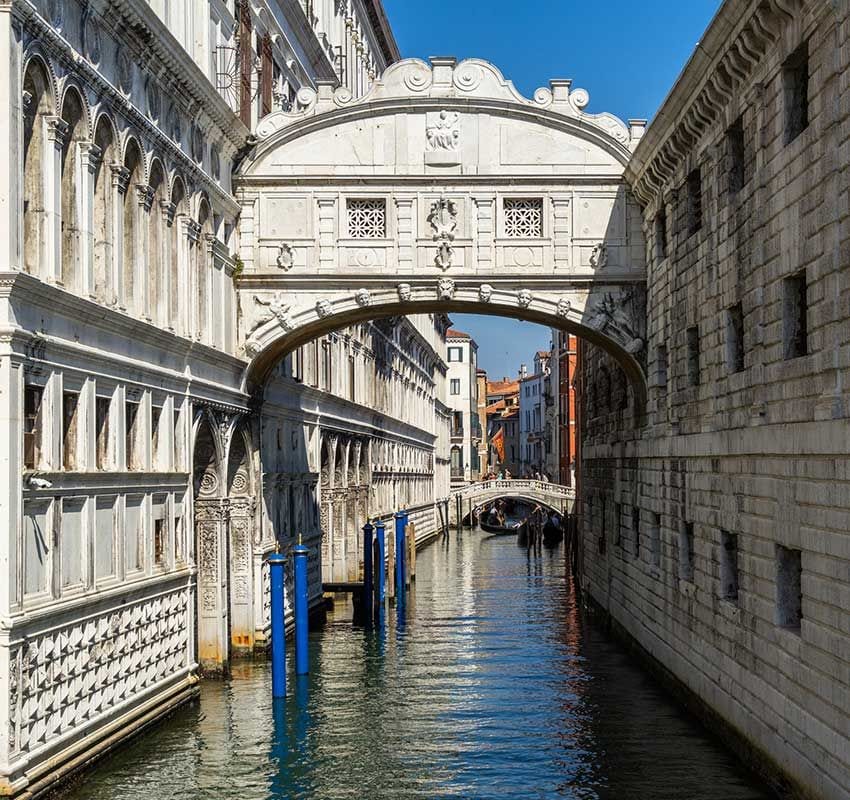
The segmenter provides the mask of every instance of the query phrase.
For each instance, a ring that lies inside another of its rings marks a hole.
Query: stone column
[[[473,196],[476,212],[476,227],[477,235],[476,251],[477,272],[486,274],[492,271],[494,255],[495,225],[495,199],[490,195]]]
[[[215,267],[215,245],[216,239],[214,235],[209,233],[204,235],[203,248],[204,260],[199,269],[205,270],[206,283],[207,287],[206,301],[201,310],[202,317],[199,330],[202,334],[201,339],[211,346],[215,346],[216,337],[212,327],[212,322],[219,319],[220,308],[216,308],[217,290],[217,280],[218,276]],[[207,334],[204,340],[203,333]]]
[[[180,271],[182,279],[179,284],[185,288],[181,302],[181,314],[183,321],[183,333],[189,338],[194,338],[197,330],[197,303],[193,301],[199,288],[194,268],[197,262],[197,250],[199,246],[200,232],[200,225],[187,217],[181,220],[186,241],[179,254],[182,260]]]
[[[319,216],[318,227],[318,242],[319,248],[318,257],[320,273],[326,273],[333,272],[336,266],[337,249],[336,244],[337,233],[335,216],[337,199],[336,195],[322,195],[317,198]]]
[[[416,225],[414,219],[414,196],[396,196],[395,200],[396,206],[397,228],[397,261],[399,273],[412,273],[414,269],[414,245]]]
[[[159,210],[162,215],[162,229],[163,233],[161,245],[160,296],[161,315],[159,322],[162,327],[174,331],[176,322],[171,316],[172,302],[172,295],[175,285],[172,272],[176,268],[171,259],[172,255],[171,240],[176,210],[176,206],[168,200],[161,199],[159,203]]]
[[[92,142],[79,142],[78,147],[79,171],[80,183],[78,187],[79,197],[78,201],[80,238],[79,264],[82,270],[78,286],[81,296],[95,298],[94,260],[94,222],[93,215],[95,183],[94,179],[102,157],[102,150]]]
[[[223,556],[226,551],[225,529],[226,501],[219,498],[197,498],[194,504],[195,532],[197,545],[198,639],[198,657],[201,668],[204,672],[219,673],[226,671],[229,654],[228,630],[227,571]]]
[[[124,256],[123,252],[124,222],[123,206],[129,183],[130,172],[120,164],[114,162],[110,167],[112,175],[112,190],[113,194],[111,208],[113,216],[112,225],[112,244],[113,260],[111,281],[114,303],[125,309],[127,308],[127,300],[125,296],[124,273],[123,266]]]
[[[553,195],[551,199],[553,215],[553,262],[556,269],[568,269],[570,265],[570,255],[572,240],[571,209],[571,198],[566,196]]]
[[[52,283],[60,282],[61,278],[61,195],[62,153],[67,141],[69,133],[69,125],[59,117],[45,117],[45,146],[43,175],[44,179],[43,195],[44,199],[45,233],[45,245],[39,273],[42,278]]]
[[[236,497],[230,499],[228,505],[228,521],[230,546],[230,625],[231,645],[234,651],[249,655],[253,648],[255,631],[253,605],[252,547],[255,512],[255,500],[249,497]]]
[[[135,253],[136,258],[135,287],[135,294],[137,302],[137,307],[142,317],[150,321],[151,317],[149,264],[150,258],[150,228],[149,221],[154,195],[152,187],[142,184],[136,184],[136,190],[140,213],[138,218]]]

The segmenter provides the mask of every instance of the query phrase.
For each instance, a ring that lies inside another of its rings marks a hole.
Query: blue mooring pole
[[[395,573],[396,593],[397,603],[404,603],[405,581],[405,552],[406,548],[405,535],[405,513],[399,512],[394,515],[395,523]]]
[[[286,697],[285,601],[285,568],[286,558],[282,554],[274,553],[267,558],[270,571],[271,611],[271,644],[272,666],[272,694],[274,698]]]
[[[379,605],[383,606],[386,598],[386,539],[385,524],[383,520],[376,520],[375,535],[378,546],[378,569],[376,577],[378,589],[377,593]]]
[[[403,516],[403,526],[404,546],[404,550],[403,554],[404,558],[404,578],[405,586],[409,589],[410,583],[410,579],[408,557],[408,553],[407,530],[409,526],[409,512],[405,510],[402,512]]]
[[[372,627],[374,612],[373,554],[374,528],[368,521],[363,527],[363,580],[362,611],[363,619],[365,627]]]
[[[294,572],[294,603],[295,625],[296,674],[301,675],[309,672],[308,632],[308,622],[309,608],[307,571],[308,565],[308,548],[300,543],[293,548]]]

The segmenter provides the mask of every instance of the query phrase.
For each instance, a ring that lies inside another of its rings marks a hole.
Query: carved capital
[[[190,242],[195,243],[199,242],[201,231],[201,226],[196,222],[188,218],[184,218],[183,221],[184,231],[186,236]]]
[[[174,221],[177,207],[176,204],[162,198],[159,202],[161,212],[168,226],[172,226]]]
[[[155,193],[151,186],[144,184],[136,184],[135,187],[137,195],[137,199],[140,206],[145,212],[149,212],[151,209]]]
[[[129,170],[119,163],[110,163],[110,169],[112,173],[112,186],[122,194],[126,193],[129,183],[130,174]]]
[[[217,240],[215,234],[208,233],[204,235],[204,242],[208,253],[212,256],[215,244]]]
[[[92,142],[80,142],[78,144],[82,166],[93,174],[97,169],[101,162],[103,154],[102,149]]]
[[[59,117],[47,117],[45,120],[45,133],[48,141],[52,142],[57,150],[62,150],[66,144],[68,139],[70,129],[68,124]]]

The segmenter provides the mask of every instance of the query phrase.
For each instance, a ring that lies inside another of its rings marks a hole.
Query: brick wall
[[[647,409],[635,409],[632,391],[625,410],[614,400],[617,368],[599,349],[587,348],[583,483],[585,587],[617,624],[736,737],[729,740],[802,796],[845,798],[850,794],[850,293],[850,12],[846,3],[810,2],[757,3],[728,1],[702,42],[711,62],[692,62],[637,151],[629,178],[644,207],[648,263]],[[800,46],[809,53],[802,86],[808,125],[800,128]],[[695,210],[701,211],[701,225],[695,230]]]

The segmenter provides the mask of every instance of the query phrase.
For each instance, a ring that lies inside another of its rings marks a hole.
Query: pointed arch
[[[142,290],[138,280],[139,266],[139,245],[141,218],[137,187],[143,184],[144,176],[144,165],[141,148],[135,138],[130,137],[125,144],[123,162],[125,185],[123,201],[123,231],[122,254],[123,294],[123,305],[129,313],[138,312],[140,304],[139,297]]]
[[[47,119],[54,113],[54,90],[49,70],[44,60],[39,56],[32,56],[26,66],[23,83],[23,103],[24,107],[23,124],[23,227],[22,260],[25,271],[35,275],[42,275],[45,269],[47,226],[48,222],[45,206],[46,194],[45,190],[46,126]]]
[[[116,283],[114,274],[115,222],[115,194],[113,180],[113,168],[116,164],[118,152],[118,138],[112,119],[104,112],[96,120],[93,141],[100,152],[100,158],[96,168],[94,179],[94,205],[93,210],[94,232],[94,296],[99,302],[112,305],[116,302]]]
[[[164,169],[160,160],[156,157],[151,164],[148,186],[152,204],[148,218],[147,234],[149,251],[148,284],[148,292],[151,320],[158,325],[164,325],[167,318],[167,276],[166,272],[167,258],[165,244],[165,221],[164,216],[167,210],[168,187]]]

